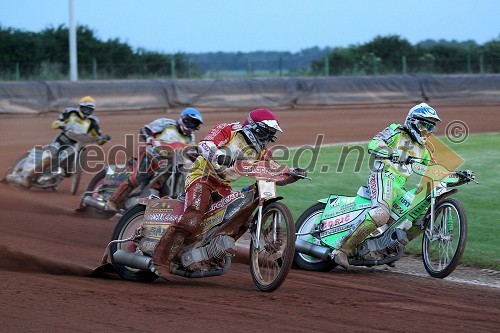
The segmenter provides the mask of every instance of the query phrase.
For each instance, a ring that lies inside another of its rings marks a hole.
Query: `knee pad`
[[[368,211],[368,214],[371,219],[379,226],[385,225],[388,221],[390,217],[390,213],[385,209],[381,207],[375,207]]]

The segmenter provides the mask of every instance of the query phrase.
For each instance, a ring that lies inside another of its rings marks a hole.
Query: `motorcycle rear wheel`
[[[303,212],[296,222],[296,233],[307,233],[311,232],[324,211],[326,204],[319,202],[313,205]],[[326,272],[330,271],[338,265],[333,260],[327,261],[295,251],[295,256],[294,261],[297,266],[305,270]],[[310,242],[310,236],[297,236],[307,242]]]
[[[436,278],[444,278],[451,274],[457,266],[464,252],[467,238],[467,219],[464,208],[460,202],[453,198],[447,198],[438,204],[435,210],[435,218],[433,234],[432,238],[429,237],[430,220],[426,223],[422,241],[422,257],[425,268],[429,275]]]
[[[146,206],[142,205],[137,205],[125,212],[125,213],[116,226],[111,240],[125,239],[130,237],[135,234],[137,228],[141,225],[145,212]],[[118,264],[111,260],[115,269],[121,278],[132,281],[145,282],[152,282],[158,278],[158,276],[150,271],[134,268],[120,264]],[[130,252],[136,252],[136,244],[130,241],[129,242],[119,243],[113,243],[111,246],[110,253],[112,254],[119,250]]]
[[[250,243],[250,269],[253,281],[260,291],[271,292],[279,288],[286,278],[291,268],[295,246],[295,242],[294,223],[292,215],[288,208],[283,203],[274,202],[264,207],[262,214],[262,222],[260,231],[258,248],[255,248],[253,238]]]

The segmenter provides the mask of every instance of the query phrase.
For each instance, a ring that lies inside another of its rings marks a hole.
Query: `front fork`
[[[431,200],[431,205],[430,209],[431,213],[430,222],[430,226],[428,230],[426,230],[427,235],[429,239],[432,239],[434,232],[435,214],[435,204],[436,200],[435,197],[432,197]]]
[[[434,226],[436,222],[435,219],[435,215],[436,197],[431,197],[430,215],[431,213],[429,227],[425,231],[426,236],[430,239],[428,240],[434,241],[440,238],[440,237],[445,238],[448,236],[448,229],[450,229],[448,223],[448,219],[451,217],[447,214],[450,214],[449,209],[445,209],[443,213],[443,219],[444,223],[442,223],[442,228],[438,234],[435,234],[434,229],[435,231]]]
[[[259,202],[257,220],[257,224],[255,229],[255,233],[252,234],[252,241],[255,249],[261,250],[259,249],[260,239],[260,234],[262,222],[262,218],[263,204]]]
[[[255,228],[255,233],[252,233],[252,241],[255,249],[259,251],[264,250],[260,245],[260,235],[262,227],[263,204],[258,206],[257,224]],[[272,229],[272,234],[272,238],[271,239],[272,243],[276,243],[278,241],[279,233],[278,229],[280,221],[276,214],[274,216],[273,214]]]

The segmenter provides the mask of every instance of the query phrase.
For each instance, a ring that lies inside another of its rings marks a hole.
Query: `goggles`
[[[94,108],[93,108],[89,106],[80,106],[80,110],[83,114],[88,115],[92,115],[94,111]]]
[[[255,124],[257,125],[255,129],[254,134],[260,142],[274,142],[277,140],[276,131],[274,128],[271,128],[265,125]]]
[[[419,131],[425,131],[429,133],[433,133],[437,128],[435,124],[434,123],[423,120],[417,120],[416,125]]]
[[[191,130],[199,130],[200,128],[200,124],[201,124],[199,120],[189,117],[184,117],[183,119],[183,123],[185,127]]]

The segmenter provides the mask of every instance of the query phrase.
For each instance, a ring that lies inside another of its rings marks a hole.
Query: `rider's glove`
[[[98,141],[97,140],[98,145],[102,145],[107,142],[111,140],[111,136],[109,135],[104,135],[106,136],[101,136]]]
[[[448,184],[447,186],[450,187],[454,187],[462,185],[472,181],[475,181],[475,174],[470,170],[466,170],[462,171],[457,171],[455,172],[458,177],[459,178],[457,182],[453,182]]]
[[[470,170],[466,170],[462,171],[458,171],[456,172],[462,180],[467,182],[470,181],[474,181],[476,177],[474,173]]]
[[[218,156],[217,157],[217,164],[221,166],[225,166],[229,167],[233,166],[235,161],[234,161],[232,157],[228,155],[220,155]]]
[[[284,186],[295,182],[298,180],[303,178],[307,176],[307,170],[299,168],[292,168],[288,177],[282,180],[276,181],[276,185],[280,186]]]
[[[411,156],[403,157],[405,156],[400,156],[397,154],[391,154],[388,159],[393,163],[401,165],[409,165],[414,163],[416,159],[414,158],[416,157]]]
[[[52,124],[52,128],[54,129],[58,129],[65,130],[65,123],[60,121],[54,121]]]
[[[401,163],[400,156],[397,154],[393,154],[388,157],[388,158],[392,163],[399,164]]]
[[[404,164],[409,165],[413,164],[416,160],[416,158],[412,156],[409,156],[405,158],[404,163]]]
[[[290,171],[292,171],[291,176],[296,179],[301,179],[305,177],[307,177],[308,172],[307,171],[307,170],[300,168],[294,168]]]

